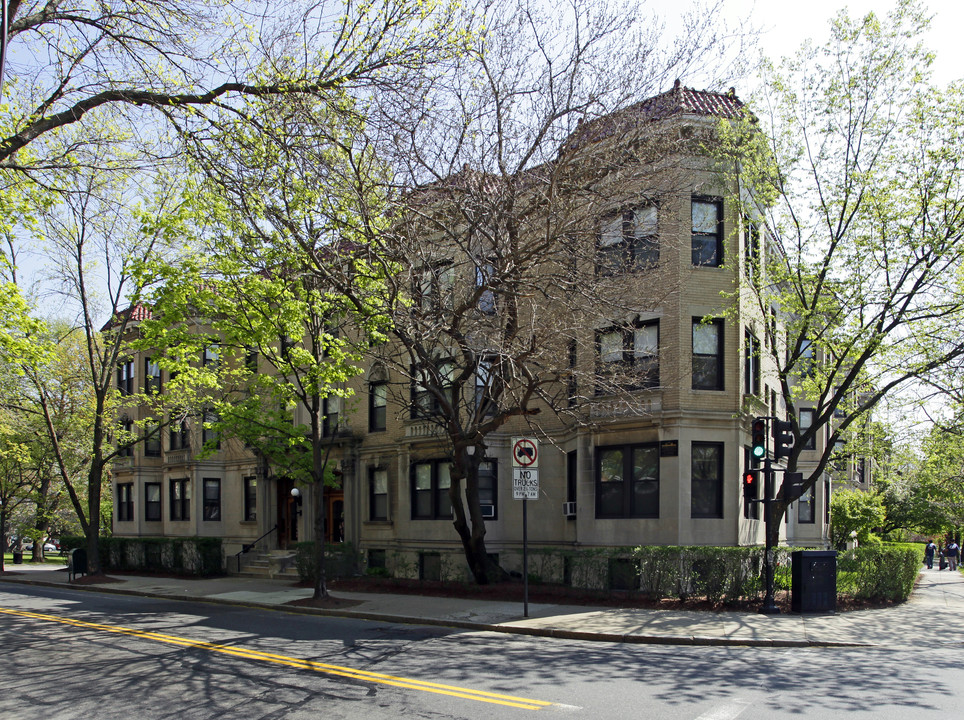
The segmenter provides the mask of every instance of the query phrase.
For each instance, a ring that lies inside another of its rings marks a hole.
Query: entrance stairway
[[[252,550],[240,557],[241,565],[238,575],[245,577],[278,578],[290,578],[296,582],[299,578],[295,558],[295,552],[287,550]]]

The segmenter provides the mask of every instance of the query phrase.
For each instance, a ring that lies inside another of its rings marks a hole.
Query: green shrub
[[[912,591],[920,568],[923,552],[918,545],[860,545],[857,549],[838,553],[837,561],[838,577],[837,593],[860,599],[905,601]]]
[[[335,545],[329,544],[325,545],[325,573],[328,580],[340,577],[350,577],[360,574],[361,556],[349,542]],[[319,566],[317,558],[318,543],[313,542],[301,542],[294,545],[296,567],[301,581],[313,585],[317,579],[317,570]]]
[[[221,539],[213,537],[164,538],[150,537],[129,538],[128,537],[99,537],[99,556],[101,568],[105,571],[164,572],[187,575],[204,576],[216,575],[224,572],[223,552]],[[86,547],[86,539],[81,536],[67,536],[61,538],[61,547],[67,551]]]

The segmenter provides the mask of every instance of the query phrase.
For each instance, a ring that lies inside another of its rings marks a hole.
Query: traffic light
[[[767,454],[767,445],[768,423],[766,418],[762,417],[756,417],[752,423],[752,434],[751,453],[754,458],[759,459],[765,458]]]
[[[758,492],[760,473],[758,470],[745,470],[743,476],[743,494],[744,502],[748,505],[752,502],[758,499]]]
[[[794,437],[792,433],[792,424],[788,421],[775,420],[773,425],[774,445],[774,456],[777,460],[782,457],[789,457],[792,448],[794,444]]]

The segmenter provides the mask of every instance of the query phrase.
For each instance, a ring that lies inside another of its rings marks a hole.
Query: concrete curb
[[[451,628],[476,631],[580,641],[639,644],[694,646],[794,648],[824,647],[829,648],[859,648],[874,647],[874,644],[826,641],[692,636],[644,635],[579,631],[556,628],[525,627],[501,623],[493,624],[454,620],[395,615],[362,611],[315,608],[295,605],[262,603],[254,601],[232,600],[190,595],[172,595],[98,585],[76,585],[14,577],[0,577],[1,582],[110,594],[251,608],[296,614],[346,618],[369,621]]]

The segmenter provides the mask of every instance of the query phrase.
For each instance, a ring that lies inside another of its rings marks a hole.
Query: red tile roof
[[[737,98],[733,87],[726,93],[695,89],[683,86],[678,79],[672,89],[602,117],[580,124],[565,145],[565,150],[572,150],[617,134],[629,132],[651,122],[663,120],[674,116],[693,115],[707,117],[738,118],[746,112],[744,103]]]
[[[125,321],[129,323],[136,322],[152,318],[152,312],[150,308],[138,303],[114,315],[101,329],[102,333]]]

